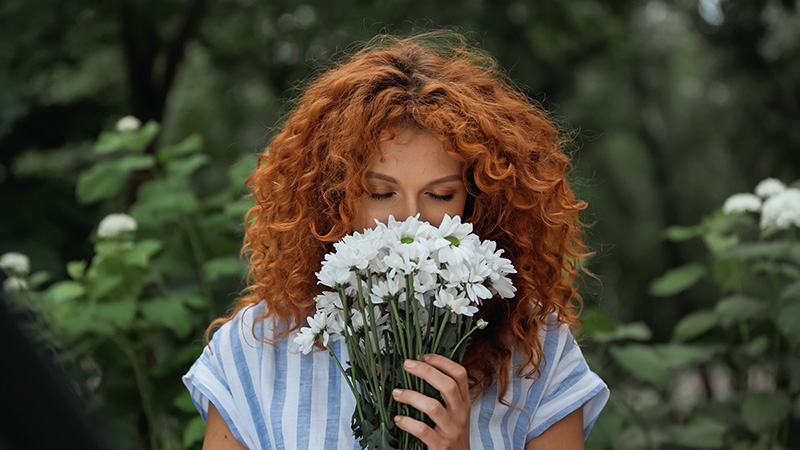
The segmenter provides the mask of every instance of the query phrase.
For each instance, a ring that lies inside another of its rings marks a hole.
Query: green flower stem
[[[361,404],[357,390],[348,376],[340,361],[328,344],[326,348],[335,361],[339,369],[343,375],[356,400],[356,406],[358,414],[363,424],[364,418],[363,413],[361,408]]]
[[[367,360],[368,364],[366,372],[372,379],[374,392],[371,392],[373,400],[376,400],[380,415],[384,423],[390,423],[388,415],[384,403],[384,397],[381,392],[382,387],[376,373],[376,364],[374,352],[372,348],[372,344],[369,335],[369,330],[365,330],[365,343]],[[364,299],[361,279],[357,270],[357,298],[361,312],[364,317],[371,316],[373,314],[365,312],[366,307]],[[374,321],[371,321],[371,325],[375,327]],[[365,322],[364,327],[368,326]]]
[[[407,349],[406,337],[404,333],[398,332],[395,328],[395,335],[399,337],[400,341],[400,352],[403,360],[410,358],[406,351]],[[390,305],[393,318],[392,320],[393,326],[400,323],[400,319],[398,310],[395,302],[391,302]],[[402,385],[406,388],[409,388],[411,385],[411,380],[410,375],[403,369],[404,384]]]
[[[451,312],[450,308],[445,310],[444,318],[441,323],[438,330],[437,335],[432,347],[430,351],[437,352],[438,347],[445,328],[447,323],[448,323]]]
[[[461,339],[456,345],[448,358],[452,360],[456,353],[459,349],[461,345],[465,342],[474,331],[478,329],[478,325],[473,325],[469,330]],[[467,328],[472,324],[468,323],[471,322],[471,318],[468,319]]]

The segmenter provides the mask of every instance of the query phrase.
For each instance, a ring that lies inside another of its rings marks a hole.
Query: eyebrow
[[[461,174],[454,174],[437,179],[430,182],[425,185],[425,187],[431,186],[448,182],[453,181],[461,181],[462,179]],[[374,178],[389,182],[395,184],[399,184],[398,180],[390,176],[383,174],[369,171],[365,174],[367,178]]]

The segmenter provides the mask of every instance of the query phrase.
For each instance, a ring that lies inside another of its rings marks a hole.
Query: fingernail
[[[398,397],[402,394],[402,390],[400,389],[395,389],[392,391],[392,395],[395,397]]]
[[[412,360],[408,359],[410,360],[405,360],[404,365],[405,367],[410,369],[416,367],[418,364],[418,362],[414,360]]]

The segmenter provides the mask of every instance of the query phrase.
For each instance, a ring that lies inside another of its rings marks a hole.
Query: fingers
[[[470,402],[468,377],[468,373],[465,367],[444,356],[436,354],[426,354],[424,357],[424,361],[447,375],[456,382],[462,400],[466,402]]]
[[[441,440],[440,436],[431,428],[425,423],[406,416],[396,416],[394,420],[397,426],[401,429],[417,437],[425,444],[426,448],[437,448]]]
[[[469,392],[466,368],[440,355],[433,355],[429,354],[424,356],[424,361],[407,360],[404,364],[404,369],[409,373],[425,380],[434,388],[439,391],[447,406],[459,407],[465,403],[469,404]]]

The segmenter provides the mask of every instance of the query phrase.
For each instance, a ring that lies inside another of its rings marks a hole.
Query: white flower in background
[[[766,178],[757,184],[755,188],[755,194],[763,198],[768,198],[786,190],[787,189],[786,185],[779,180],[774,178]]]
[[[722,207],[724,214],[738,214],[748,212],[757,212],[760,210],[762,203],[761,198],[753,194],[747,193],[739,193],[733,195],[726,199]]]
[[[118,120],[115,127],[118,132],[125,132],[138,130],[142,124],[140,120],[134,116],[129,115],[123,117]]]
[[[800,190],[791,188],[774,195],[765,200],[763,205],[760,225],[762,229],[770,228],[789,229],[792,225],[800,227]]]
[[[110,214],[101,220],[98,226],[97,235],[102,238],[114,238],[124,233],[137,231],[137,222],[131,217],[126,214]]]
[[[30,262],[28,257],[22,253],[14,252],[9,252],[0,256],[0,269],[11,275],[16,275],[23,276],[28,274],[30,269]]]
[[[27,281],[23,278],[12,276],[3,281],[3,288],[4,292],[19,292],[24,291],[28,289],[28,285]]]

